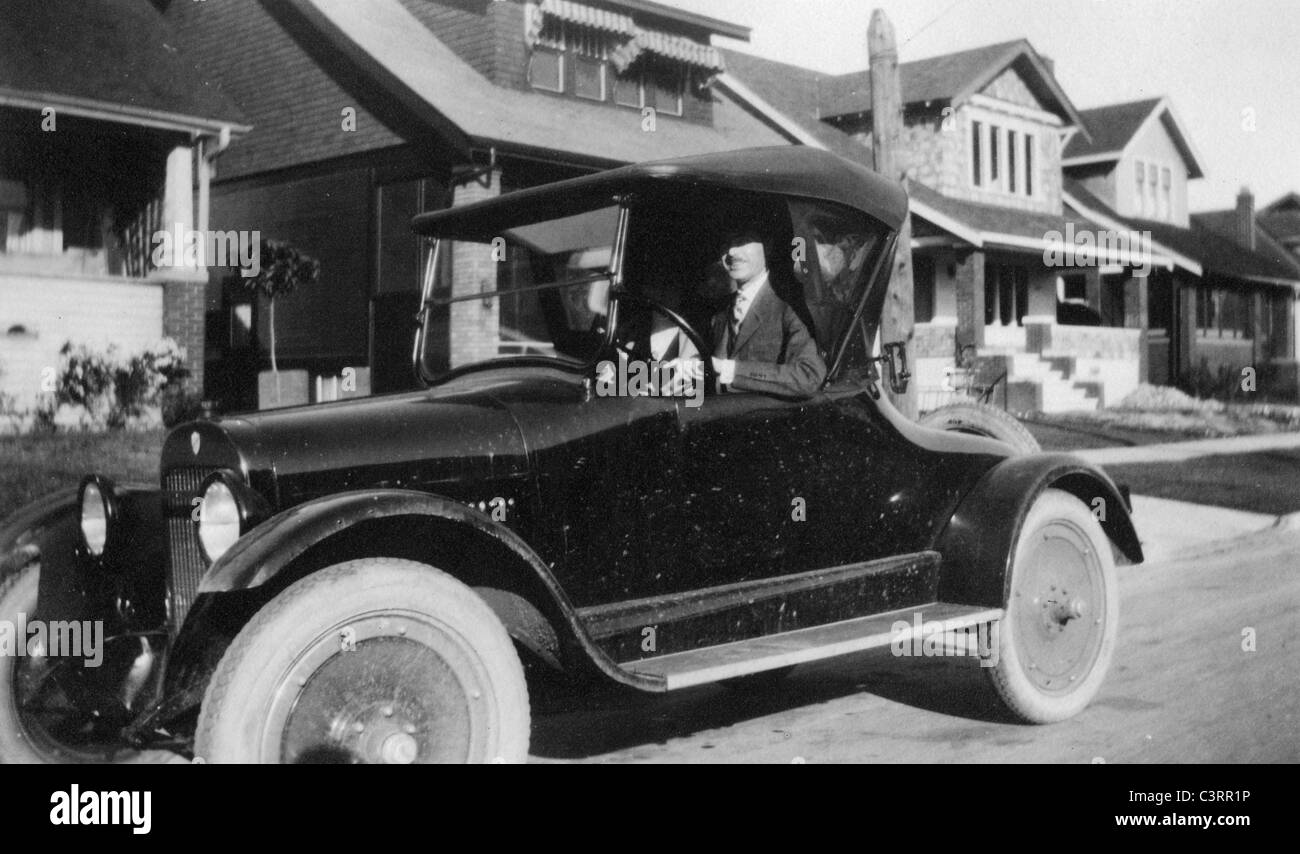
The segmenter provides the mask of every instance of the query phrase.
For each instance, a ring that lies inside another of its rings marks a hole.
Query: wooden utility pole
[[[872,14],[867,37],[872,99],[872,143],[876,171],[890,180],[900,181],[904,179],[905,156],[902,150],[903,112],[896,42],[893,27],[882,9],[875,9]],[[911,224],[909,215],[900,229],[894,265],[884,307],[880,330],[881,344],[899,341],[905,342],[910,352],[914,325],[913,272],[911,249]],[[890,396],[896,407],[911,420],[917,417],[917,397],[915,384],[911,383],[904,394]],[[909,366],[915,359],[909,358]]]

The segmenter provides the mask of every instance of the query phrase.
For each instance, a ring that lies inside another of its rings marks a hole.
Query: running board
[[[941,621],[945,633],[1002,619],[1003,610],[936,602],[839,622],[736,642],[623,663],[621,668],[638,675],[663,680],[665,690],[675,690],[890,645],[897,640],[911,640],[921,628]],[[904,623],[906,628],[895,630],[896,623]]]

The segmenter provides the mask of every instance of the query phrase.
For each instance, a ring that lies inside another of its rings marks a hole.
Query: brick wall
[[[519,18],[518,38],[522,44],[523,28],[522,6],[512,2],[492,2],[488,0],[400,0],[401,4],[449,48],[484,76],[493,77],[498,47],[492,20],[506,10],[497,7],[516,7]]]
[[[451,367],[496,357],[498,352],[499,326],[499,300],[493,299],[486,304],[481,300],[469,300],[450,304],[448,352]],[[452,296],[459,296],[497,289],[497,264],[492,257],[492,247],[482,244],[458,242],[452,245]],[[500,170],[491,172],[490,186],[485,187],[475,181],[458,186],[454,189],[453,208],[498,196],[500,192]]]
[[[163,280],[163,310],[162,324],[163,334],[174,338],[186,354],[185,363],[191,374],[184,380],[185,391],[202,396],[204,386],[205,322],[207,277],[197,277],[188,279]]]

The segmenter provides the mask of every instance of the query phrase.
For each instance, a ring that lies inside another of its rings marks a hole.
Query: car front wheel
[[[1084,709],[1099,690],[1111,660],[1118,631],[1118,595],[1115,565],[1110,545],[1096,518],[1079,499],[1061,490],[1046,489],[1026,516],[1016,548],[1006,615],[996,626],[997,663],[986,669],[998,694],[1013,714],[1029,723],[1049,723],[1067,719]]]
[[[507,632],[491,609],[467,586],[437,569],[405,559],[373,558],[340,563],[295,582],[263,608],[237,636],[212,677],[203,702],[195,743],[196,760],[218,763],[326,763],[399,764],[455,762],[520,762],[526,760],[530,731],[529,704],[523,669]]]
[[[119,739],[120,719],[115,726],[96,710],[86,710],[73,700],[77,694],[111,693],[114,686],[97,680],[110,676],[109,669],[77,670],[57,660],[34,654],[26,646],[28,638],[10,637],[14,644],[23,643],[25,654],[0,655],[0,764],[183,764],[186,760],[178,754],[160,750],[134,750]],[[0,577],[0,626],[14,627],[36,612],[41,565],[35,560],[15,572]]]

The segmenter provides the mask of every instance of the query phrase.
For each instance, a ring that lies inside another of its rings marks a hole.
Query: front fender
[[[1024,518],[1041,493],[1048,488],[1059,488],[1076,496],[1091,509],[1105,507],[1100,524],[1110,540],[1131,563],[1143,562],[1142,548],[1126,502],[1110,477],[1103,471],[1073,455],[1056,453],[1010,457],[989,470],[962,500],[935,545],[943,557],[939,591],[941,601],[990,607],[1004,607],[1008,596],[1011,566]]]
[[[199,585],[199,594],[219,594],[253,590],[270,584],[291,569],[294,563],[316,547],[358,525],[395,517],[433,517],[488,539],[507,550],[525,570],[535,587],[540,587],[547,601],[532,603],[544,612],[565,641],[571,642],[602,675],[621,684],[645,690],[662,690],[661,680],[625,672],[592,642],[550,568],[516,532],[466,505],[445,497],[415,491],[390,489],[341,493],[299,505],[277,514],[240,539],[230,550],[211,566]],[[501,615],[499,598],[487,593],[485,598]],[[384,545],[376,543],[373,554],[386,554]],[[403,545],[407,556],[418,544]],[[189,634],[189,620],[182,634]]]
[[[40,555],[40,539],[48,531],[78,512],[77,502],[78,488],[74,487],[58,491],[32,502],[13,513],[0,524],[0,578],[25,566]]]

